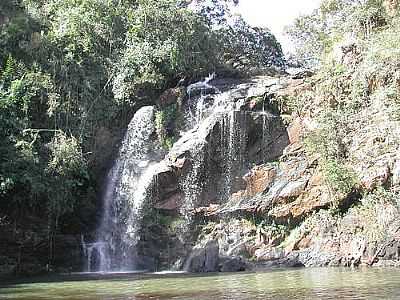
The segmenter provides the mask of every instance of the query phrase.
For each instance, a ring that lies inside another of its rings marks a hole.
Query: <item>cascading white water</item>
[[[105,193],[103,199],[103,213],[101,223],[97,233],[97,239],[92,243],[83,243],[87,260],[87,271],[114,272],[135,270],[139,264],[137,260],[136,249],[139,238],[145,204],[155,195],[151,195],[157,184],[157,174],[165,164],[152,141],[152,135],[155,131],[154,107],[142,107],[135,115],[129,125],[117,158],[107,177]],[[178,189],[183,193],[185,198],[180,213],[185,216],[189,226],[193,209],[199,204],[198,200],[209,192],[203,189],[208,183],[217,186],[213,192],[221,200],[227,200],[232,193],[238,177],[245,167],[248,130],[246,116],[247,112],[241,109],[245,103],[244,98],[236,98],[231,95],[237,92],[243,92],[243,87],[238,86],[231,90],[211,96],[201,95],[187,111],[183,119],[191,121],[185,126],[189,129],[173,147],[169,153],[173,157],[175,153],[186,153],[186,158],[190,157],[191,167],[181,175]],[[220,148],[221,164],[217,173],[211,175],[207,173],[213,163],[212,157],[213,153],[208,145],[210,137],[216,148]],[[220,132],[220,141],[212,133],[219,128]],[[198,83],[192,90],[203,87]],[[267,126],[264,121],[263,136]],[[215,179],[215,174],[221,177]],[[215,88],[214,92],[219,90]]]
[[[206,100],[208,96],[203,96],[199,97],[195,108],[195,129],[188,131],[182,140],[190,140],[198,144],[190,149],[196,149],[191,151],[192,159],[191,158],[192,166],[189,172],[181,179],[180,186],[185,196],[185,203],[182,207],[182,213],[188,218],[190,214],[187,213],[196,206],[206,180],[205,168],[207,168],[205,158],[205,145],[204,140],[208,135],[211,127],[215,125],[219,126],[221,155],[224,163],[224,170],[220,180],[222,180],[222,188],[219,194],[219,199],[226,199],[230,196],[236,177],[243,167],[245,159],[244,151],[246,146],[247,138],[246,122],[245,117],[246,113],[240,110],[245,101],[235,102],[231,94],[232,90],[214,95],[212,105]]]
[[[100,227],[97,233],[97,241],[86,246],[88,271],[110,272],[115,271],[126,271],[135,269],[136,264],[135,257],[135,247],[139,238],[139,232],[143,206],[153,179],[159,158],[152,150],[151,136],[155,130],[154,119],[154,107],[143,107],[137,111],[129,125],[116,160],[108,175],[103,200],[103,214]]]

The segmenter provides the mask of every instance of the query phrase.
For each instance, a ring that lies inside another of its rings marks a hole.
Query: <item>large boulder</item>
[[[246,263],[243,258],[239,257],[223,257],[222,259],[221,257],[220,271],[223,272],[237,272],[244,271],[248,268]]]
[[[196,273],[217,272],[219,271],[219,246],[217,241],[210,241],[202,248],[198,248],[193,250],[188,259],[185,265],[185,271],[190,272]]]

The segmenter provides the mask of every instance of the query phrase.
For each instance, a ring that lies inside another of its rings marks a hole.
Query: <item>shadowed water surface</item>
[[[0,286],[0,299],[19,299],[28,300],[66,299],[70,300],[85,299],[135,299],[142,300],[157,299],[161,300],[172,299],[178,300],[189,299],[213,299],[217,300],[228,299],[236,300],[255,299],[393,299],[400,299],[400,270],[394,269],[362,269],[352,270],[346,269],[327,268],[323,269],[302,269],[280,270],[258,273],[215,274],[207,276],[194,276],[181,274],[165,275],[155,275],[145,274],[109,276],[105,277],[97,276],[64,277],[56,279],[43,278],[34,283],[10,283],[6,285]]]

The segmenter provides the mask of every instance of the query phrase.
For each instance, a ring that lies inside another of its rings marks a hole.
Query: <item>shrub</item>
[[[173,104],[161,110],[156,112],[155,122],[156,124],[156,130],[159,141],[163,148],[168,149],[172,148],[176,138],[176,130],[179,126],[179,113],[177,106],[177,104]]]
[[[322,167],[323,174],[325,179],[328,184],[335,192],[339,192],[345,195],[349,194],[356,186],[358,182],[356,174],[343,164],[342,164],[335,160],[330,160],[323,162]]]

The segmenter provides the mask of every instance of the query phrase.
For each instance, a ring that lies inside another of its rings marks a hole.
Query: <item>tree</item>
[[[143,89],[165,89],[171,81],[175,81],[179,77],[194,77],[208,73],[218,66],[220,59],[216,43],[216,37],[207,23],[192,11],[184,7],[179,9],[176,1],[164,0],[162,1],[139,1],[138,6],[129,17],[129,29],[126,40],[126,46],[117,67],[117,74],[113,82],[113,90],[117,100],[130,100],[142,93]]]
[[[285,30],[294,43],[296,48],[296,55],[305,62],[308,66],[316,66],[323,55],[330,52],[334,43],[342,39],[345,34],[350,32],[354,35],[363,37],[368,36],[377,28],[385,25],[387,21],[387,17],[383,8],[383,2],[380,0],[326,0],[321,3],[320,7],[312,12],[311,14],[302,16],[296,19],[294,23]]]

